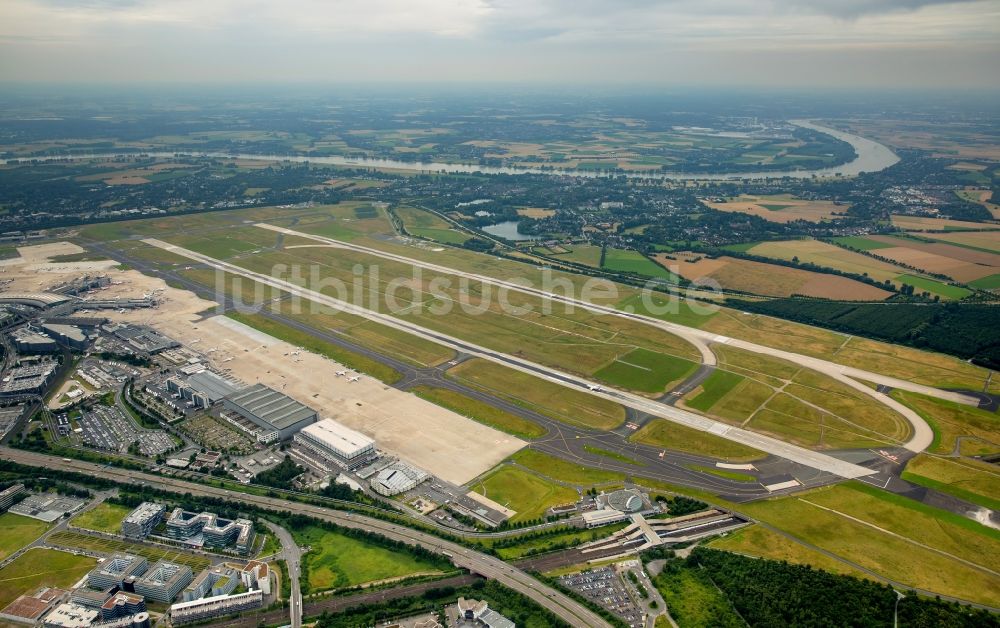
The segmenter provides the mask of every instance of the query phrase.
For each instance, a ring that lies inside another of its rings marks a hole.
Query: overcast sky
[[[0,0],[0,80],[98,82],[370,82],[429,81],[439,82],[632,83],[651,85],[895,87],[1000,87],[1000,0],[958,2],[947,0],[175,0]]]

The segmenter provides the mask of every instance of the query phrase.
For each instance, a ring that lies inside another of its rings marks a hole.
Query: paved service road
[[[967,405],[978,405],[979,400],[968,395],[911,382],[873,372],[738,339],[721,336],[710,332],[607,306],[596,304],[512,282],[463,271],[355,244],[258,222],[256,226],[281,233],[325,243],[329,245],[400,262],[446,274],[455,275],[556,301],[595,312],[639,321],[665,330],[686,340],[698,348],[702,355],[704,365],[711,366],[716,365],[716,358],[709,348],[709,343],[720,343],[786,360],[820,372],[840,381],[888,406],[903,416],[911,423],[914,432],[904,447],[918,453],[929,447],[933,439],[933,433],[926,421],[915,412],[884,394],[855,380],[859,378],[893,388],[897,388]]]
[[[326,306],[360,316],[465,353],[486,359],[542,378],[555,383],[606,398],[645,413],[665,418],[676,423],[746,445],[808,467],[848,479],[853,479],[873,474],[873,470],[767,436],[709,419],[703,416],[634,394],[616,390],[605,390],[599,383],[587,380],[517,357],[499,352],[438,332],[427,329],[412,322],[352,304],[274,277],[257,272],[152,238],[146,238],[143,242],[223,271],[242,276]]]
[[[523,571],[500,560],[430,534],[378,519],[265,496],[251,495],[230,490],[76,460],[66,461],[58,457],[4,447],[0,447],[0,454],[5,459],[32,466],[81,473],[126,484],[140,484],[175,492],[214,497],[276,511],[285,511],[319,518],[341,526],[376,533],[391,539],[422,547],[447,557],[457,566],[496,581],[528,597],[572,626],[611,628],[609,623],[576,601],[538,581]]]

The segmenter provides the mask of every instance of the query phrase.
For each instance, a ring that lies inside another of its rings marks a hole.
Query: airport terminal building
[[[326,461],[339,467],[351,470],[363,465],[375,455],[375,441],[370,438],[331,419],[325,419],[303,428],[294,438],[295,442],[320,456]]]
[[[222,403],[225,409],[235,413],[255,424],[260,428],[258,440],[265,444],[287,440],[303,428],[316,422],[318,412],[280,392],[261,384],[256,384],[223,398]]]

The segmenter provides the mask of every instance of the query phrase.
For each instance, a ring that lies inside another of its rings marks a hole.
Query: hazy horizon
[[[145,0],[7,0],[0,7],[0,81],[32,83],[294,84],[329,83],[492,83],[557,86],[597,84],[719,88],[724,87],[871,89],[893,88],[988,89],[1000,88],[1000,2],[995,0],[964,2],[929,0],[879,1],[787,0],[753,3],[725,0],[626,1],[612,4],[562,0],[392,0],[328,2],[299,0],[284,3],[178,0],[168,3]]]

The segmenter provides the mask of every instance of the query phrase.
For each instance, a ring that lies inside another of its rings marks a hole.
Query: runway
[[[978,406],[980,399],[958,392],[948,391],[853,367],[846,366],[829,361],[721,335],[640,314],[593,303],[517,283],[459,270],[364,246],[264,223],[255,223],[258,227],[323,243],[333,247],[341,248],[419,267],[441,273],[458,276],[566,304],[592,312],[634,320],[665,330],[689,342],[700,351],[703,366],[716,366],[716,358],[709,344],[718,343],[785,360],[827,375],[877,400],[903,416],[911,425],[913,433],[904,447],[916,453],[925,450],[933,442],[933,430],[919,414],[888,396],[857,381],[863,379],[885,387],[904,390],[967,405]]]
[[[874,474],[872,470],[760,434],[712,420],[702,416],[633,394],[616,390],[604,390],[599,383],[590,381],[510,355],[494,351],[476,344],[424,328],[412,323],[304,288],[296,284],[259,273],[153,238],[146,238],[143,242],[218,270],[241,276],[329,307],[376,321],[382,324],[449,347],[459,352],[483,358],[542,378],[560,385],[603,397],[648,414],[661,417],[679,424],[737,442],[811,468],[848,479],[852,479]]]

